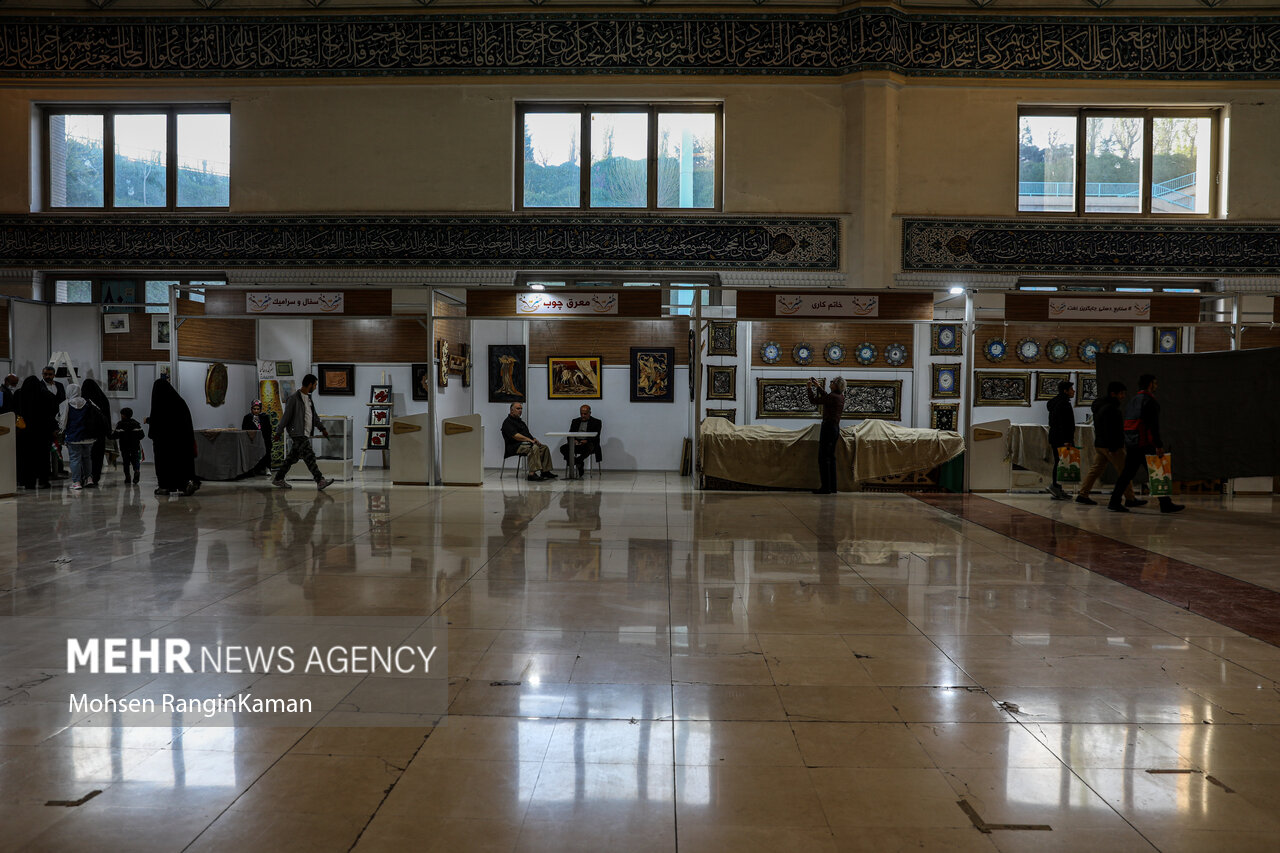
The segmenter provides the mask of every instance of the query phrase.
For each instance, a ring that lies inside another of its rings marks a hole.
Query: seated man
[[[568,439],[560,448],[560,453],[568,464],[570,444],[574,446],[574,462],[576,466],[578,475],[582,476],[584,472],[584,461],[588,455],[593,454],[598,462],[602,457],[599,441],[599,435],[602,431],[602,422],[598,419],[591,416],[591,406],[583,404],[580,409],[580,417],[571,421],[568,431],[573,432],[595,432],[597,436],[584,439]]]
[[[522,419],[523,404],[514,402],[510,407],[508,416],[502,424],[501,433],[504,440],[504,459],[517,455],[524,455],[528,457],[528,479],[534,481],[554,479],[558,476],[551,470],[551,458],[548,448],[533,436],[528,426]]]

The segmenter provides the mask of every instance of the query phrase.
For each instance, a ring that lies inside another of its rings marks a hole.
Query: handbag
[[[1057,482],[1076,483],[1081,482],[1081,453],[1078,447],[1065,446],[1057,448]]]
[[[1168,497],[1172,495],[1172,469],[1171,454],[1166,452],[1161,455],[1146,455],[1146,459],[1148,475],[1148,488],[1150,495],[1157,497]]]

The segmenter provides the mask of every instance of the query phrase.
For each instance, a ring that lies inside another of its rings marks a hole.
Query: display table
[[[261,432],[257,430],[212,429],[193,431],[197,455],[195,461],[195,473],[198,478],[206,480],[233,480],[253,470],[267,453]]]
[[[348,481],[352,480],[353,450],[352,418],[348,416],[321,416],[320,421],[329,434],[328,438],[319,434],[312,436],[312,445],[316,455],[317,465],[323,476],[340,481]],[[287,476],[288,480],[311,480],[311,474],[304,464],[295,464],[290,470]]]
[[[545,435],[550,438],[594,439],[599,437],[599,433],[594,431],[580,431],[576,432],[546,432]],[[567,457],[566,472],[566,479],[577,479],[577,469],[574,463],[574,453],[570,452]],[[556,452],[560,452],[558,447]]]

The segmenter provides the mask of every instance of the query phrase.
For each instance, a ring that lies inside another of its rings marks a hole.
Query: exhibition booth
[[[524,418],[537,437],[568,430],[585,403],[600,422],[601,471],[665,471],[692,474],[704,488],[806,488],[807,476],[780,475],[785,468],[811,466],[817,438],[798,433],[818,421],[805,389],[807,378],[847,380],[842,488],[1037,489],[1048,474],[1045,404],[1065,378],[1076,386],[1076,419],[1087,443],[1089,405],[1105,387],[1108,358],[1145,354],[1167,358],[1157,371],[1180,369],[1179,355],[1249,351],[1280,345],[1272,297],[1214,293],[1045,289],[976,292],[729,289],[713,281],[636,283],[606,276],[604,281],[543,281],[482,288],[390,288],[173,286],[167,306],[157,306],[96,284],[92,302],[71,304],[10,298],[0,303],[6,372],[34,375],[58,353],[81,379],[93,377],[105,388],[114,409],[128,405],[140,421],[149,412],[152,382],[167,375],[191,408],[202,456],[201,476],[226,480],[245,473],[264,451],[239,429],[253,399],[261,399],[273,424],[307,372],[321,378],[314,400],[331,437],[315,443],[325,475],[347,480],[366,468],[388,468],[393,482],[473,484],[504,464],[500,427],[512,402],[524,403]],[[1196,488],[1217,489],[1228,479],[1240,491],[1271,492],[1271,470],[1244,473],[1228,465],[1218,476],[1196,477]],[[560,440],[546,438],[558,465]],[[873,431],[855,429],[868,421],[884,426]]]

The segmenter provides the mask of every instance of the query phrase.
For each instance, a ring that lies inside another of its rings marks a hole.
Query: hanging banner
[[[284,292],[256,291],[246,294],[246,312],[250,314],[339,314],[344,313],[344,294],[340,292]]]
[[[879,295],[819,294],[794,294],[776,295],[775,300],[775,316],[784,317],[852,317],[871,318],[878,317],[880,300]]]
[[[1048,320],[1075,320],[1116,319],[1141,321],[1151,319],[1151,299],[1070,298],[1050,297],[1048,301]]]
[[[618,315],[619,302],[618,293],[558,293],[523,293],[516,295],[516,315]]]

